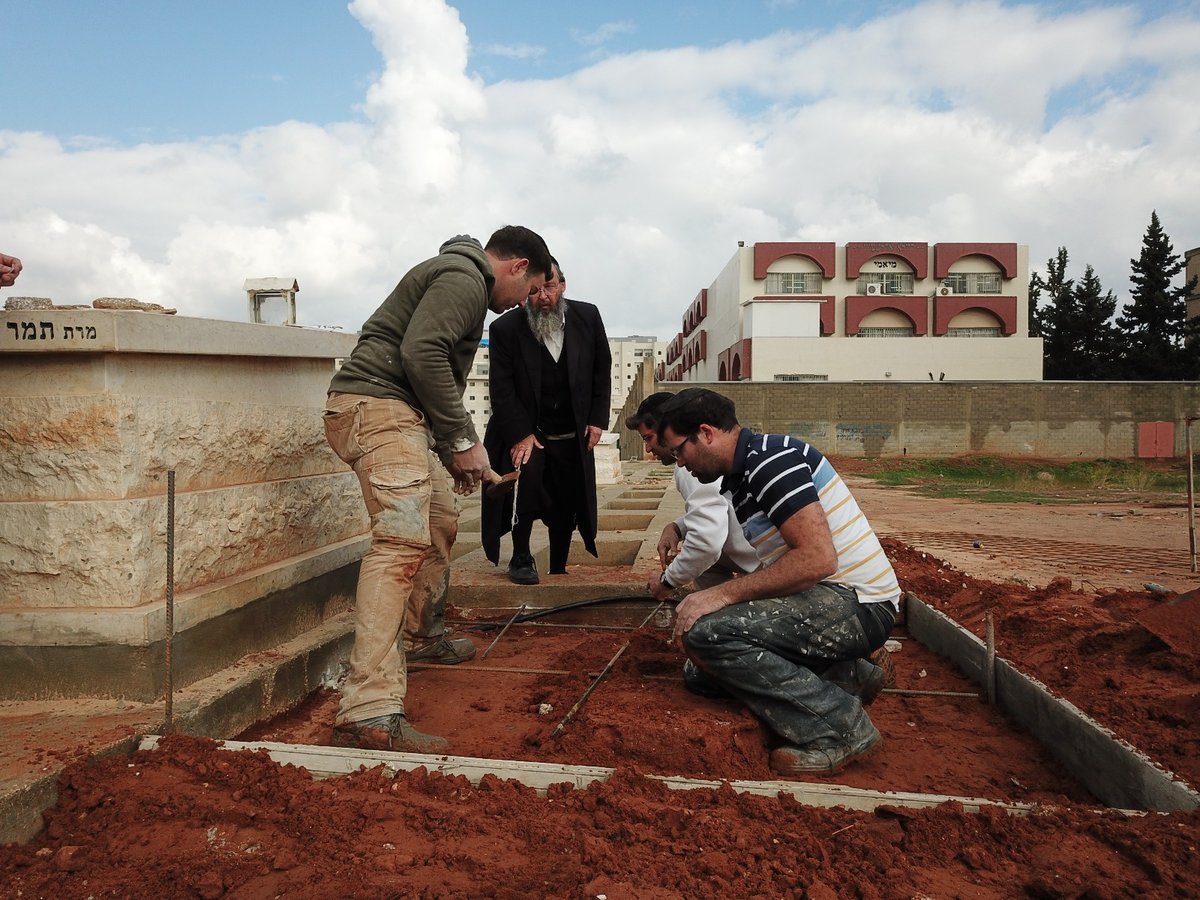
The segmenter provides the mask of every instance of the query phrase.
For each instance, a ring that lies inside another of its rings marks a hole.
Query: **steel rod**
[[[166,537],[166,599],[165,622],[165,656],[164,660],[165,680],[165,730],[169,733],[173,731],[173,643],[174,621],[174,540],[175,518],[175,472],[172,468],[167,474],[167,514]]]
[[[989,704],[995,704],[996,700],[995,675],[995,636],[994,619],[992,610],[988,609],[985,614],[985,645],[986,653],[985,682],[986,694]]]
[[[552,739],[558,737],[563,731],[565,727],[599,684],[612,668],[629,646],[631,642],[626,642],[617,651],[585,691],[551,733],[549,737]]]
[[[1193,418],[1185,418],[1186,451],[1187,457],[1187,491],[1188,525],[1191,572],[1197,573],[1197,543],[1195,523],[1194,492],[1194,472],[1192,439],[1191,435]]]
[[[526,604],[522,604],[503,627],[492,642],[482,653],[481,658],[486,658],[492,650],[504,635],[519,615],[523,613],[526,608]]]
[[[566,676],[572,674],[569,670],[495,666],[470,664],[453,666],[444,664],[432,663],[414,663],[407,666],[410,671],[441,670],[454,673],[467,673],[479,671],[497,673],[548,675],[557,675]]]

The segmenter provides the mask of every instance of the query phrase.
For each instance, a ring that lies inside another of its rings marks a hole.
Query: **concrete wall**
[[[685,387],[704,386],[733,398],[741,422],[757,431],[792,433],[810,440],[825,453],[858,457],[899,456],[944,457],[968,454],[1022,455],[1061,459],[1136,458],[1139,422],[1174,422],[1175,457],[1185,455],[1185,417],[1200,415],[1200,382],[1058,382],[794,383],[786,384],[726,383],[694,384],[656,383],[645,378],[630,397],[623,417],[632,413],[645,395],[657,390],[679,391]],[[641,441],[627,429],[622,432],[623,459],[641,458]]]
[[[326,447],[319,417],[335,358],[347,356],[357,336],[324,331],[162,316],[137,311],[57,310],[0,313],[0,648],[115,646],[149,648],[165,638],[167,470],[175,470],[174,592],[176,630],[184,631],[357,562],[367,524],[354,476]]]

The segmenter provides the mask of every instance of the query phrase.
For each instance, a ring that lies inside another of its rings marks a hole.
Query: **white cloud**
[[[539,59],[546,55],[547,50],[544,46],[521,43],[522,44],[487,44],[479,46],[476,52],[482,55],[489,55],[509,59],[524,60]]]
[[[613,56],[562,78],[485,84],[468,73],[468,35],[454,10],[435,0],[355,0],[350,9],[370,31],[383,58],[379,77],[363,94],[364,123],[326,126],[291,121],[223,139],[119,148],[86,139],[66,145],[42,135],[0,131],[1,250],[21,256],[27,266],[15,291],[79,303],[103,295],[133,296],[178,307],[181,314],[245,318],[244,277],[289,274],[300,280],[299,311],[303,323],[357,328],[409,266],[432,253],[444,237],[466,230],[483,237],[500,224],[519,222],[543,232],[569,274],[571,294],[601,304],[610,333],[675,334],[683,307],[716,276],[741,240],[1009,240],[1031,244],[1031,264],[1040,269],[1060,244],[1069,247],[1074,268],[1093,263],[1105,286],[1127,295],[1129,258],[1137,255],[1151,209],[1157,210],[1178,251],[1200,244],[1200,173],[1193,161],[1200,131],[1192,100],[1200,91],[1200,19],[1186,11],[1144,24],[1124,6],[1055,13],[991,2],[924,2],[851,28],[824,33],[781,32],[756,41]]]
[[[637,29],[632,22],[625,20],[607,22],[592,31],[585,31],[578,29],[572,29],[571,34],[575,41],[584,47],[593,48],[601,47],[617,36],[635,33]]]

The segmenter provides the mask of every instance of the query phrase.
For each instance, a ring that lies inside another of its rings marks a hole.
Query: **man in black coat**
[[[496,500],[484,495],[481,526],[483,547],[489,560],[498,564],[501,536],[511,530],[514,547],[508,575],[517,584],[538,584],[539,578],[530,548],[532,525],[539,518],[547,525],[550,545],[549,574],[564,574],[573,533],[578,530],[589,553],[596,557],[595,538],[597,527],[594,449],[609,421],[611,356],[603,323],[596,305],[564,298],[565,279],[556,259],[543,291],[529,298],[524,306],[498,318],[490,328],[489,388],[492,411],[483,443],[496,473],[522,470],[515,493],[516,518],[513,514],[514,494]]]

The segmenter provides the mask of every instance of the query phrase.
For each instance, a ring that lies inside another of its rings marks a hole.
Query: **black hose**
[[[532,610],[512,618],[511,623],[517,624],[535,620],[547,616],[576,609],[602,604],[622,602],[645,602],[656,603],[661,602],[646,594],[631,595],[627,594],[618,594],[584,599],[556,606]],[[504,627],[505,622],[482,622],[471,624],[470,628],[482,630]]]

